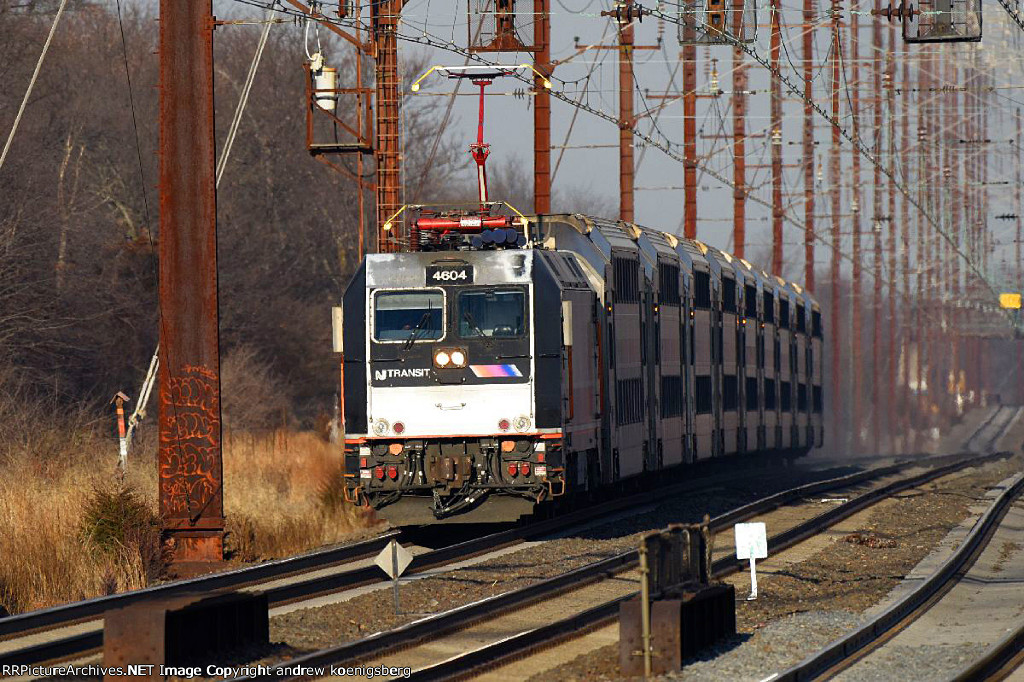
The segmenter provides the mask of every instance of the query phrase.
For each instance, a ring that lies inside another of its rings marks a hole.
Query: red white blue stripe
[[[470,368],[476,377],[481,378],[494,378],[523,377],[517,366],[513,364],[494,364],[492,365],[470,365]]]

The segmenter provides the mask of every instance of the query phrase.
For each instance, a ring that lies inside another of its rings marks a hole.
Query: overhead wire
[[[216,169],[215,188],[219,186],[239,128],[242,116],[247,104],[256,73],[258,69],[269,35],[270,30],[273,23],[271,21],[276,13],[277,0],[274,0],[267,12],[267,21],[262,32],[237,104]],[[318,36],[318,52],[320,48]]]
[[[48,52],[60,20],[67,4],[67,0],[61,0],[60,4],[43,46],[27,88],[16,115],[3,149],[0,153],[0,170],[3,167],[26,108],[30,97],[38,78],[43,63]]]
[[[886,176],[893,179],[893,184],[909,203],[936,231],[952,248],[953,252],[964,261],[968,269],[994,293],[996,288],[970,256],[966,254],[939,222],[920,203],[890,169],[883,166],[880,160],[869,151],[859,136],[853,136],[834,118],[812,99],[808,100],[786,75],[777,69],[772,69],[766,59],[750,46],[726,36],[726,41],[744,52],[769,71],[772,77],[777,78],[797,97],[806,101],[817,114],[838,130],[841,136],[854,146],[855,151],[863,156]],[[452,42],[448,42],[425,33],[419,37],[398,33],[398,38],[404,41],[421,44],[459,54],[470,55],[473,60],[489,65],[487,60],[460,47]],[[580,107],[590,113],[617,125],[617,118],[588,104],[576,102],[561,92],[552,89],[552,96],[574,106]],[[649,135],[634,129],[632,134],[648,144],[658,148],[671,158],[682,162],[681,157],[668,146],[657,141]],[[637,5],[646,14],[677,24],[676,18],[660,10],[647,8]],[[730,186],[733,184],[714,170],[706,169],[709,175]],[[772,207],[769,203],[748,193],[751,200]],[[791,216],[786,216],[790,221],[805,229],[802,222]],[[252,0],[235,0],[248,4],[257,4]],[[516,75],[520,79],[526,82],[524,77]]]

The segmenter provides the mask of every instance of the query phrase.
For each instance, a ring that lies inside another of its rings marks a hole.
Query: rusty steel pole
[[[932,417],[931,406],[934,388],[934,373],[937,326],[933,320],[927,320],[924,349],[924,358],[927,390],[925,394],[926,404],[927,426],[932,426]],[[932,254],[925,268],[925,288],[924,295],[929,298],[928,306],[933,312],[938,310],[937,306],[931,304],[931,300],[934,296],[934,275],[938,260],[938,244],[933,241],[937,231],[934,226],[926,224],[925,229],[927,244],[927,253]],[[932,101],[925,106],[925,125],[927,140],[925,151],[926,155],[926,168],[930,170],[936,167],[934,155],[934,146],[939,138],[936,134],[935,107]],[[935,192],[926,192],[927,201],[925,205],[934,213]],[[926,60],[929,74],[934,73],[935,63],[934,56],[928,53]],[[930,74],[927,80],[931,84],[932,79]]]
[[[860,155],[854,148],[851,152],[852,162],[852,187],[851,192],[852,274],[850,307],[851,313],[851,373],[853,389],[851,417],[854,447],[859,449],[861,445],[863,393],[863,383],[862,324],[861,277],[862,269],[860,199]],[[860,82],[859,77],[859,30],[858,15],[855,11],[851,14],[850,27],[850,54],[847,61],[851,66],[852,93],[851,98],[851,113],[854,136],[860,139],[859,116]]]
[[[803,16],[804,102],[803,134],[805,215],[805,271],[804,276],[805,286],[813,293],[815,289],[814,256],[815,246],[815,212],[814,141],[813,76],[814,62],[813,58],[815,13],[814,0],[804,0]]]
[[[949,371],[955,384],[961,362],[962,349],[959,334],[959,325],[962,321],[962,316],[958,314],[957,308],[951,305],[947,310],[950,317],[950,363]],[[954,241],[959,242],[960,222],[960,205],[955,187],[951,186],[947,195],[950,201],[950,210],[941,212],[940,215],[950,214],[952,223],[950,232]],[[949,301],[956,301],[960,294],[959,280],[960,276],[959,259],[955,257],[952,245],[947,247],[949,256],[950,270],[948,289],[951,296]],[[955,152],[948,143],[944,150],[944,171],[949,168],[950,178],[958,175],[953,169],[959,166],[960,154]],[[955,120],[956,112],[958,108],[958,95],[955,91],[951,94],[952,104],[946,103],[944,121]],[[957,82],[957,70],[953,61],[947,61],[947,82]]]
[[[881,231],[882,215],[881,170],[880,165],[876,164],[873,171],[872,200],[873,217],[871,226],[874,239],[874,289],[872,317],[872,362],[873,370],[871,380],[872,404],[872,442],[873,452],[880,452],[880,439],[882,410],[880,405],[882,398],[879,388],[882,380],[882,371],[880,359],[879,339],[881,331],[880,300],[883,270],[881,260]],[[876,156],[880,153],[883,143],[882,104],[882,73],[879,62],[879,56],[883,53],[880,21],[874,19],[871,26],[872,41],[871,64],[875,97],[873,111],[874,144]],[[891,178],[887,188],[888,196],[893,197]],[[892,113],[892,101],[889,97],[890,113]],[[892,217],[890,212],[890,230],[892,225]],[[890,166],[893,157],[889,154]]]
[[[733,118],[734,187],[734,242],[736,255],[740,258],[745,258],[746,173],[745,162],[746,113],[747,67],[744,63],[746,54],[739,48],[733,48],[732,96]],[[740,30],[735,30],[736,35],[740,35]],[[737,13],[741,18],[743,13]],[[740,18],[735,23],[739,25]]]
[[[1015,144],[1016,162],[1015,202],[1016,224],[1015,257],[1016,263],[1016,276],[1018,293],[1024,292],[1024,258],[1022,258],[1022,221],[1021,217],[1022,209],[1021,199],[1022,171],[1021,166],[1024,161],[1021,156],[1022,138],[1021,111],[1018,107],[1015,112],[1016,132]],[[1024,383],[1020,388],[1024,392]]]
[[[160,361],[159,378],[159,504],[164,538],[176,561],[222,561],[224,527],[218,319],[212,16],[212,0],[161,0],[159,8],[160,143],[159,164],[160,223],[159,248]]]
[[[839,90],[840,78],[840,58],[842,39],[840,28],[840,10],[837,0],[832,0],[833,21],[832,26],[833,49],[832,54],[831,111],[833,119],[830,176],[832,198],[831,292],[831,316],[832,388],[833,431],[840,439],[849,434],[842,434],[843,412],[841,368],[841,313],[840,290],[841,268],[840,253],[841,235],[840,224],[841,202],[841,181],[840,145],[841,139],[839,126],[840,106]]]
[[[534,66],[543,77],[534,75],[534,213],[539,214],[547,214],[551,212],[551,101],[549,89],[544,86],[544,78],[550,78],[552,70],[550,62],[550,23],[549,0],[534,0],[534,45],[535,49]]]
[[[696,27],[688,23],[684,25],[684,37],[687,43],[682,48],[681,56],[683,60],[684,156],[684,236],[688,239],[697,239],[697,202],[696,131],[696,47],[692,42],[696,36]]]
[[[916,273],[917,302],[916,313],[916,374],[918,386],[917,404],[918,408],[919,426],[927,428],[929,416],[927,408],[926,380],[928,343],[929,332],[926,328],[925,310],[928,305],[929,290],[927,284],[926,269],[931,265],[925,262],[926,244],[929,227],[921,212],[916,212],[916,219]],[[928,113],[929,102],[926,95],[930,82],[928,71],[930,64],[919,52],[918,57],[918,96],[916,121],[918,128],[918,177],[923,180],[932,172],[932,167],[927,157],[930,137]],[[926,207],[928,194],[922,185],[919,190],[919,199]],[[915,439],[915,448],[919,447],[919,442]],[[915,431],[920,434],[923,428]]]
[[[774,76],[779,70],[779,63],[781,48],[780,21],[780,7],[773,1],[772,8],[770,47],[770,66],[772,73],[770,84],[770,101],[771,133],[770,137],[772,181],[772,272],[779,276],[783,274],[783,218],[784,212],[782,202],[782,100],[780,79]]]
[[[1021,215],[1022,209],[1021,198],[1022,171],[1021,166],[1024,161],[1021,156],[1022,139],[1021,111],[1018,107],[1015,112],[1016,133],[1015,142],[1015,162],[1016,172],[1015,193],[1016,234],[1015,247],[1017,292],[1024,293],[1024,259],[1022,259],[1022,222]],[[1017,343],[1017,361],[1016,380],[1018,404],[1024,403],[1024,348],[1019,340]]]
[[[900,318],[901,358],[902,356],[900,379],[901,388],[898,414],[899,432],[904,435],[909,429],[908,411],[910,407],[909,378],[909,343],[912,333],[909,318],[911,311],[907,308],[910,297],[910,215],[909,211],[910,203],[902,194],[900,199],[901,211],[901,239],[902,257],[901,261],[902,287],[903,292]],[[905,159],[909,136],[910,107],[907,99],[901,98],[901,111],[900,158]],[[902,60],[902,76],[901,83],[903,87],[910,87],[909,58],[905,57]],[[904,449],[908,447],[908,441],[903,439]],[[893,82],[890,87],[896,87]],[[909,92],[905,97],[910,98]]]
[[[619,33],[619,146],[620,204],[620,220],[634,222],[634,156],[633,152],[634,100],[633,46],[634,42],[634,27],[630,19],[633,0],[623,0],[617,4],[622,16],[617,20]]]
[[[886,423],[886,429],[889,451],[895,451],[895,437],[897,432],[896,417],[896,404],[898,361],[896,346],[898,320],[896,314],[896,292],[898,287],[896,243],[897,237],[896,197],[897,195],[891,175],[888,184],[888,197],[889,203],[887,229],[888,247],[888,294],[886,375],[886,390],[883,397],[884,408],[878,408]],[[891,169],[895,169],[896,149],[896,121],[892,117],[896,116],[895,87],[895,67],[892,55],[896,53],[896,40],[894,27],[889,27],[889,52],[885,66],[887,77],[887,96],[890,115],[888,126],[889,134],[888,138],[889,164]],[[880,300],[882,284],[880,271],[876,276],[876,298]],[[880,58],[881,50],[875,50],[876,65]],[[876,103],[876,107],[880,107],[880,98]],[[876,313],[876,319],[881,315]]]
[[[398,222],[385,229],[389,221],[396,215],[403,205],[401,167],[402,163],[400,117],[401,86],[398,65],[397,30],[404,0],[380,0],[371,4],[371,17],[375,64],[375,124],[375,147],[377,186],[377,205],[378,251],[386,252],[399,250],[404,235]]]

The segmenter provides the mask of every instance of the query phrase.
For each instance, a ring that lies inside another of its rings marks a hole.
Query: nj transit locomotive
[[[733,454],[785,450],[799,453],[822,444],[822,326],[819,305],[805,290],[707,245],[635,225],[575,215],[533,217],[520,221],[524,233],[505,240],[502,229],[459,238],[457,249],[367,255],[344,295],[342,332],[347,499],[374,507],[394,523],[513,520],[555,497],[571,498],[694,461]]]

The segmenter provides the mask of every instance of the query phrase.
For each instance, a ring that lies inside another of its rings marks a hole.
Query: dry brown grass
[[[334,543],[363,535],[376,523],[374,519],[350,505],[335,506],[321,503],[322,491],[334,481],[342,466],[340,446],[326,442],[318,434],[279,431],[268,435],[227,433],[225,439],[225,505],[228,517],[227,549],[237,559],[248,561],[287,556],[311,548]]]
[[[103,549],[90,538],[83,525],[85,510],[97,490],[110,490],[124,484],[156,512],[156,448],[152,424],[141,430],[131,453],[127,475],[121,484],[115,471],[116,441],[106,435],[107,421],[89,421],[86,410],[74,415],[21,406],[32,417],[0,422],[0,540],[0,612],[16,613],[79,599],[142,587],[154,570],[146,564],[146,550],[134,544]],[[232,559],[256,561],[283,556],[367,534],[374,521],[350,506],[335,507],[319,503],[321,490],[335,477],[341,465],[340,448],[311,433],[281,432],[269,435],[225,434],[224,449],[226,514],[228,518],[227,548]],[[0,421],[5,417],[4,396],[0,394]]]

